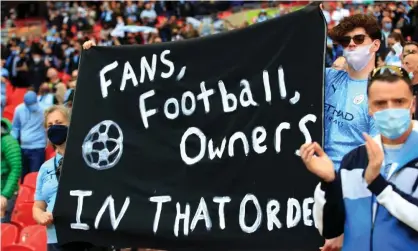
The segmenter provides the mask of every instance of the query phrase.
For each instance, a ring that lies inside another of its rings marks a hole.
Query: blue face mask
[[[61,145],[65,143],[66,141],[68,131],[68,127],[64,125],[52,125],[52,126],[48,128],[47,132],[48,138],[51,142],[52,144],[57,145]]]
[[[410,109],[398,108],[389,108],[381,111],[375,112],[373,116],[375,121],[375,124],[379,132],[385,137],[393,140],[398,138],[404,134],[408,129],[411,123],[411,118]]]
[[[38,104],[39,103],[34,103],[36,104],[26,105],[26,106],[28,110],[32,113],[39,111],[39,107],[40,108]]]
[[[384,25],[385,29],[390,30],[392,29],[392,24],[390,23],[385,23]]]

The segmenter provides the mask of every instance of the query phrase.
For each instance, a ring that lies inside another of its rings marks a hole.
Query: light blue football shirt
[[[34,199],[40,201],[45,201],[47,205],[46,211],[52,213],[54,208],[58,186],[58,180],[56,175],[56,171],[55,167],[58,166],[59,161],[63,157],[57,153],[55,157],[48,160],[41,166],[38,174]],[[54,224],[47,225],[47,243],[57,243],[57,238]]]
[[[364,139],[361,133],[365,132],[374,137],[378,132],[374,125],[374,121],[372,117],[368,115],[367,92],[367,80],[355,80],[350,78],[347,72],[330,68],[327,68],[325,74],[325,92],[324,115],[324,132],[325,136],[324,149],[327,154],[334,163],[335,170],[339,170],[342,158],[353,149],[364,143]]]
[[[385,164],[381,169],[381,173],[384,178],[388,180],[390,179],[389,175],[391,175],[395,172],[402,167],[398,164],[402,161],[403,156],[402,151],[404,151],[403,147],[403,143],[402,145],[393,146],[389,145],[384,145],[384,154]]]

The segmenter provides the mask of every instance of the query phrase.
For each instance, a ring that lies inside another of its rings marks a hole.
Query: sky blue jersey
[[[54,208],[58,186],[58,180],[56,174],[56,167],[58,167],[60,160],[63,156],[57,153],[55,157],[48,160],[42,165],[38,173],[37,180],[36,188],[34,198],[35,201],[43,201],[47,203],[47,207],[46,211],[52,213]],[[47,243],[57,243],[57,238],[54,224],[47,225]]]
[[[367,92],[367,80],[354,80],[349,77],[347,72],[333,69],[327,68],[325,74],[325,90],[324,119],[325,135],[324,150],[334,163],[335,170],[338,170],[342,159],[346,154],[355,148],[364,143],[364,139],[361,133],[365,132],[372,136],[378,135],[378,132],[374,125],[374,121],[372,117],[368,115]]]

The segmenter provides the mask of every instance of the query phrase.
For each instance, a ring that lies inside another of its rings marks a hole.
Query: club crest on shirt
[[[353,100],[353,103],[357,105],[361,104],[364,100],[365,99],[365,95],[364,94],[360,94],[356,96],[355,96]]]

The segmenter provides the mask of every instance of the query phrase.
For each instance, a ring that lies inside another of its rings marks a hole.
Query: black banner
[[[134,246],[165,249],[182,248],[223,250],[227,249],[286,250],[317,250],[322,241],[314,224],[312,212],[314,188],[318,180],[306,170],[296,150],[305,142],[313,140],[322,142],[324,52],[326,27],[319,7],[309,6],[299,11],[243,29],[197,39],[141,46],[95,47],[83,52],[81,60],[72,118],[54,215],[59,243],[85,241],[104,246],[130,247]]]

